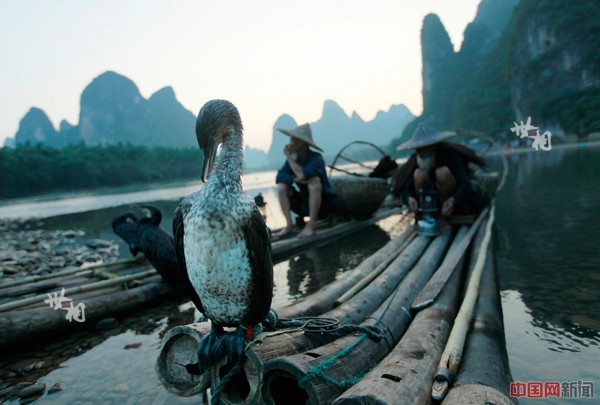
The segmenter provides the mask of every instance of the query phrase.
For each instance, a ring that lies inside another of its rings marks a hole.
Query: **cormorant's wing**
[[[184,287],[187,291],[190,298],[198,310],[204,314],[204,310],[200,299],[190,281],[187,270],[184,248],[184,222],[183,220],[189,211],[190,205],[188,201],[185,198],[179,205],[175,211],[173,222],[173,232],[175,244],[175,248],[178,264],[178,268]]]
[[[250,306],[248,314],[244,317],[243,321],[245,324],[254,325],[264,320],[268,314],[272,302],[273,286],[273,267],[271,253],[271,244],[267,228],[263,218],[256,206],[252,207],[250,220],[242,226],[246,243],[252,275],[254,282],[250,297]]]
[[[140,251],[138,231],[138,218],[133,212],[128,212],[113,219],[112,224],[112,228],[115,234],[122,238],[128,245],[132,254],[135,255]]]
[[[185,288],[180,274],[174,240],[172,236],[161,227],[149,222],[144,222],[150,218],[143,218],[139,224],[139,230],[140,248],[146,258],[158,272],[168,284],[175,288]]]

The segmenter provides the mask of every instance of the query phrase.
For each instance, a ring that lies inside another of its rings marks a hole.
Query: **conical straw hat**
[[[399,145],[396,149],[399,150],[403,150],[420,148],[432,145],[440,142],[446,139],[455,135],[456,133],[451,131],[443,132],[439,132],[424,124],[419,124],[412,136],[405,142]]]
[[[285,129],[277,128],[276,129],[284,134],[301,140],[305,142],[311,146],[321,151],[324,150],[317,146],[313,140],[311,131],[310,127],[308,123],[307,123],[290,130]]]

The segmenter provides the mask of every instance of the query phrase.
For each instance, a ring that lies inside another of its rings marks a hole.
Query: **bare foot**
[[[274,236],[277,236],[279,238],[285,237],[293,231],[293,226],[290,225],[285,227],[279,232]]]
[[[316,233],[315,229],[307,225],[303,230],[298,236],[298,238],[307,238],[316,235]]]

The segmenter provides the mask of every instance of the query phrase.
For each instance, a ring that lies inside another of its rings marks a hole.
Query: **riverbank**
[[[59,271],[65,268],[100,263],[116,259],[119,255],[119,247],[116,243],[103,239],[87,237],[84,231],[75,229],[57,230],[50,231],[41,228],[43,223],[25,223],[19,220],[12,220],[0,219],[0,284],[30,276],[49,274]]]

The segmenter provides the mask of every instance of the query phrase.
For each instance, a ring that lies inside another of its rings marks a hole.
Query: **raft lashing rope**
[[[384,337],[384,332],[376,326],[348,324],[342,326],[336,318],[314,317],[302,317],[291,319],[280,318],[275,311],[271,309],[266,319],[260,324],[253,327],[240,326],[234,332],[227,332],[220,327],[213,324],[211,332],[202,338],[197,351],[198,363],[185,366],[188,371],[194,370],[193,374],[204,374],[210,366],[216,364],[224,358],[233,366],[219,382],[217,386],[211,389],[211,405],[218,405],[220,395],[230,381],[234,378],[237,373],[241,372],[246,358],[245,351],[249,350],[252,345],[268,337],[283,333],[303,330],[305,334],[330,334],[337,339],[353,333],[363,333],[359,341],[369,338],[379,341]],[[328,379],[323,370],[328,366],[324,364],[321,368],[315,370],[313,375]],[[342,357],[353,349],[354,345],[345,349],[337,356],[328,361],[333,362],[338,358]]]
[[[353,344],[341,350],[334,356],[328,359],[323,360],[317,367],[310,368],[306,374],[298,383],[301,388],[305,389],[312,380],[317,377],[333,385],[346,389],[355,384],[362,379],[367,372],[348,378],[340,380],[336,380],[327,375],[326,370],[332,365],[349,354],[363,342],[368,337],[378,341],[385,337],[384,331],[378,326],[384,317],[385,313],[389,310],[395,296],[398,292],[400,288],[396,288],[390,298],[388,299],[387,304],[383,312],[375,321],[373,325],[345,325],[340,328],[346,330],[340,333],[340,337],[355,332],[363,332],[364,334],[355,340]],[[402,306],[403,312],[411,322],[413,318],[409,310]]]

